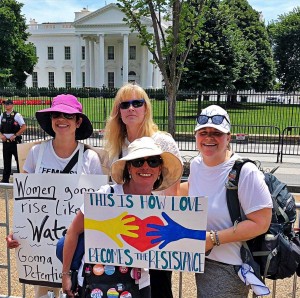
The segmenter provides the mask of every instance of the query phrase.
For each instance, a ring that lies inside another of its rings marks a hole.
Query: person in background
[[[4,161],[3,177],[0,183],[9,183],[9,179],[11,174],[11,169],[12,155],[15,158],[17,166],[17,170],[19,173],[19,165],[17,149],[17,144],[21,142],[22,135],[26,129],[26,125],[24,120],[21,114],[15,111],[14,110],[13,101],[9,99],[3,102],[6,111],[2,113],[0,117],[0,137],[2,141],[3,145],[3,163]]]
[[[84,150],[84,144],[77,141],[87,139],[93,132],[93,128],[91,123],[87,116],[82,111],[82,106],[75,96],[68,94],[62,94],[55,97],[50,108],[42,110],[36,112],[36,117],[41,129],[54,138],[32,147],[27,157],[23,168],[26,173],[62,173],[70,163],[70,162],[75,155],[75,161],[67,172],[71,174],[75,174],[79,173],[86,174],[103,174],[101,164],[98,156],[96,152],[90,149]],[[59,289],[40,286],[34,286],[35,292],[35,298],[46,298],[49,290],[54,292],[55,297],[59,297]],[[18,241],[13,239],[13,234],[9,234],[6,239],[8,248],[15,248],[19,246]]]
[[[151,103],[149,98],[144,89],[135,84],[128,83],[121,87],[117,93],[115,99],[110,116],[105,127],[105,148],[109,154],[109,157],[112,162],[124,156],[128,153],[128,147],[130,143],[137,139],[145,136],[153,138],[163,151],[171,152],[181,160],[179,149],[174,139],[170,134],[160,131],[153,120]],[[151,282],[151,292],[153,298],[173,298],[171,285],[172,271],[150,270]],[[167,195],[179,195],[180,181],[179,181],[159,194]]]
[[[146,137],[134,140],[128,147],[128,154],[124,157],[116,161],[112,165],[111,172],[112,178],[117,184],[101,186],[99,193],[107,194],[112,193],[111,187],[114,193],[119,194],[150,195],[153,190],[162,190],[169,187],[178,181],[181,177],[182,167],[182,163],[176,156],[171,153],[162,151],[152,138]],[[104,265],[104,273],[100,275],[92,269],[92,264],[86,264],[81,266],[78,275],[79,293],[79,297],[91,297],[94,290],[102,293],[103,297],[122,297],[145,298],[150,298],[150,294],[153,285],[149,286],[150,283],[148,270],[141,270],[142,277],[134,279],[132,271],[137,270],[137,268],[132,268],[122,267],[123,272],[113,266],[109,266],[111,271],[106,270]],[[63,255],[63,273],[62,283],[63,291],[70,297],[74,297],[74,292],[71,291],[72,285],[70,270],[71,263],[75,250],[79,235],[86,229],[98,227],[102,224],[99,220],[95,223],[89,219],[84,219],[84,205],[81,209],[68,229],[65,241]],[[111,233],[118,233],[120,226],[119,220],[115,226],[112,219],[108,219]],[[82,276],[83,267],[87,268],[89,266],[88,274],[84,274],[85,280]],[[164,297],[158,294],[157,298]],[[117,239],[116,234],[113,239]],[[138,281],[143,281],[142,285]],[[120,230],[119,234],[123,234]],[[94,266],[102,266],[98,264]]]
[[[240,156],[231,152],[230,145],[231,136],[230,132],[231,126],[229,115],[224,109],[216,105],[211,105],[204,109],[197,118],[197,124],[195,129],[196,144],[200,154],[191,161],[190,173],[187,184],[188,190],[188,195],[193,196],[203,195],[208,197],[208,219],[206,237],[206,257],[204,274],[196,274],[197,297],[248,297],[249,286],[245,285],[236,273],[236,269],[242,265],[240,250],[242,242],[255,237],[267,231],[271,221],[272,209],[272,200],[266,184],[264,180],[264,176],[253,163],[247,163],[243,166],[240,174],[238,192],[241,207],[247,219],[233,226],[227,206],[225,184],[235,161]]]

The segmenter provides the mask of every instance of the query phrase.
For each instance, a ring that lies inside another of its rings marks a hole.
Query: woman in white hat
[[[119,194],[150,195],[153,190],[162,190],[169,187],[175,183],[180,179],[182,172],[182,166],[181,162],[176,156],[171,153],[162,151],[152,138],[148,137],[143,137],[132,142],[128,147],[128,154],[124,157],[116,161],[112,164],[111,175],[116,184],[112,185],[106,185],[100,188],[99,192],[107,194],[112,192]],[[74,253],[79,235],[84,231],[84,209],[82,207],[67,231],[64,248],[63,257],[63,272],[69,273],[71,263]],[[138,285],[135,284],[135,280],[130,277],[131,267],[128,271],[129,276],[128,285],[128,289],[121,289],[125,292],[131,292],[131,297],[138,298],[150,298],[150,290],[148,286],[138,291]],[[114,288],[119,283],[118,276],[114,274],[110,278],[100,275],[97,284],[100,284],[102,292],[106,293],[108,289]],[[72,298],[74,294],[71,290],[72,283],[69,274],[63,274],[62,284],[64,292]],[[83,284],[83,279],[78,273],[78,283],[81,288]],[[142,270],[143,278],[149,278],[147,271]],[[101,277],[104,280],[101,285]],[[119,273],[119,270],[114,271]]]
[[[225,183],[235,161],[239,156],[231,151],[229,143],[231,139],[230,129],[231,125],[228,113],[218,105],[211,105],[204,109],[198,117],[195,129],[196,144],[200,154],[192,161],[188,181],[188,194],[192,196],[203,195],[208,197],[208,219],[206,237],[206,251],[211,253],[206,257],[204,274],[196,274],[197,293],[198,297],[248,297],[249,286],[245,285],[236,273],[235,266],[243,264],[240,253],[241,242],[255,237],[267,231],[270,224],[272,211],[272,200],[263,175],[253,163],[246,163],[242,168],[240,175],[238,192],[241,205],[247,219],[241,222],[234,228],[227,207]]]
[[[147,94],[143,88],[136,84],[128,83],[121,87],[118,91],[108,120],[105,129],[105,137],[106,143],[105,148],[109,153],[109,157],[112,162],[124,156],[128,153],[128,148],[129,144],[138,138],[145,137],[150,137],[154,139],[157,144],[159,144],[163,151],[167,151],[172,153],[181,159],[179,148],[171,135],[165,132],[159,130],[153,119],[151,102]],[[172,298],[171,271],[160,271],[152,269],[150,270],[152,289],[152,298]],[[169,195],[179,195],[179,182],[166,189],[160,194]]]

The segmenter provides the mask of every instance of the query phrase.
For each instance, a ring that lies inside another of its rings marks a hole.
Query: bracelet
[[[215,233],[212,229],[210,232],[210,237],[214,247],[215,245],[216,247],[217,243],[215,237]]]
[[[62,276],[66,275],[71,276],[72,275],[72,271],[71,270],[67,272],[62,272],[61,274]]]
[[[220,246],[219,235],[218,236],[218,231],[215,230],[215,235],[216,245],[219,246]]]

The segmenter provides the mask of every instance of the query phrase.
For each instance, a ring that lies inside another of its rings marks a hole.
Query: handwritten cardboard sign
[[[32,284],[51,286],[60,286],[61,280],[62,265],[56,256],[56,244],[68,227],[82,204],[84,199],[84,192],[97,191],[101,185],[107,184],[108,176],[96,175],[44,174],[14,174],[14,205],[13,228],[14,237],[20,242],[20,246],[16,251],[17,264],[20,282]]]
[[[84,200],[84,208],[85,216],[84,220],[85,236],[85,263],[97,263],[130,267],[183,271],[203,273],[204,269],[205,249],[205,240],[207,220],[207,197],[179,197],[151,195],[129,195],[86,193]]]

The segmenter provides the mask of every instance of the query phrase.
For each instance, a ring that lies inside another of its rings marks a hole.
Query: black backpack
[[[247,263],[253,267],[256,276],[263,279],[268,278],[274,280],[290,277],[296,272],[300,277],[300,245],[299,234],[294,232],[293,226],[296,220],[296,205],[294,197],[288,190],[286,184],[278,180],[273,174],[278,167],[270,172],[264,172],[265,177],[265,181],[272,197],[273,204],[271,225],[265,234],[260,235],[255,238],[243,243],[241,250],[241,255],[243,262]],[[232,222],[235,224],[241,221],[245,218],[238,199],[238,183],[241,169],[244,164],[248,162],[257,163],[249,159],[237,159],[233,167],[228,176],[228,180],[226,184],[227,192],[227,203]]]

